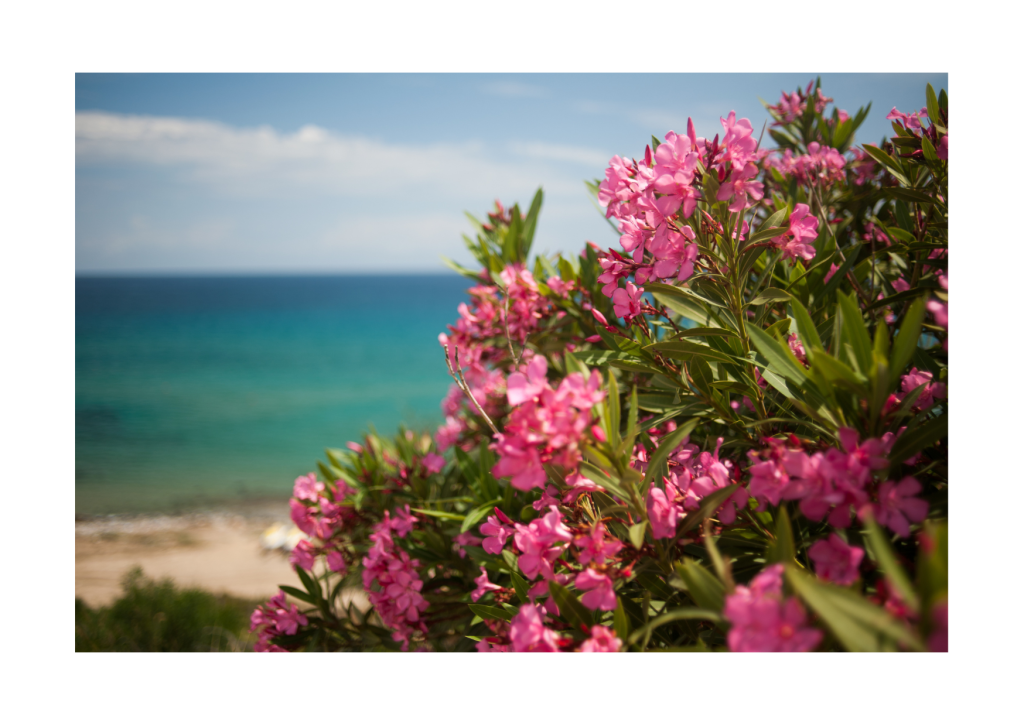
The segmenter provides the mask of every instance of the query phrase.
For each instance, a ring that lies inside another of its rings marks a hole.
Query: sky
[[[734,110],[760,130],[768,115],[758,98],[775,104],[781,91],[806,85],[812,74],[80,74],[75,75],[75,268],[77,274],[418,273],[445,271],[441,255],[475,266],[460,237],[473,231],[463,212],[482,218],[496,199],[526,207],[540,186],[546,199],[534,243],[535,252],[578,251],[589,239],[609,247],[615,237],[588,195],[583,180],[602,178],[611,155],[641,157],[651,136],[683,131],[691,116],[698,135],[712,137],[721,130],[719,118]],[[823,91],[851,114],[871,101],[871,112],[856,141],[876,143],[892,129],[884,117],[893,106],[907,112],[923,107],[925,83],[948,89],[947,73],[927,74],[822,74]]]

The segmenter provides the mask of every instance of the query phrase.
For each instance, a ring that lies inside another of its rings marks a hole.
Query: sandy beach
[[[147,576],[154,579],[172,578],[177,585],[253,599],[269,598],[280,584],[298,585],[298,579],[282,551],[264,551],[259,542],[260,534],[275,522],[289,523],[287,504],[251,506],[243,511],[197,513],[179,516],[153,516],[78,518],[76,522],[76,571],[75,594],[93,607],[111,604],[121,593],[120,582],[125,573],[137,564]]]

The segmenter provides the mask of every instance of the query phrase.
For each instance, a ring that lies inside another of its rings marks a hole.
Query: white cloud
[[[161,117],[119,115],[105,112],[80,112],[76,114],[76,160],[79,165],[122,163],[180,168],[190,179],[216,185],[222,193],[246,196],[278,195],[287,190],[349,196],[381,196],[430,187],[434,194],[462,195],[482,189],[527,189],[543,182],[547,188],[578,189],[574,174],[566,174],[544,162],[567,160],[563,157],[526,154],[524,160],[509,162],[492,158],[480,142],[471,141],[460,144],[406,145],[335,133],[309,124],[292,134],[281,133],[269,127],[238,128],[211,121]]]

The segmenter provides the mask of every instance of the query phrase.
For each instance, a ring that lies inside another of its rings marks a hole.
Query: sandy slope
[[[287,522],[287,514],[275,517],[264,513],[259,516],[230,514],[126,519],[103,519],[76,522],[76,595],[91,606],[108,605],[120,595],[120,579],[133,566],[140,565],[147,576],[158,579],[170,576],[179,586],[195,586],[217,593],[226,593],[247,598],[260,599],[273,596],[279,584],[300,584],[285,556],[277,552],[264,552],[259,543],[259,534],[274,521]]]

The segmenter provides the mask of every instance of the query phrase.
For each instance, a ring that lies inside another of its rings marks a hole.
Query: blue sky
[[[699,135],[711,137],[720,130],[718,118],[733,110],[760,129],[767,116],[757,97],[774,103],[783,89],[789,91],[813,78],[813,74],[345,74],[332,75],[82,74],[76,75],[76,271],[80,273],[393,272],[443,272],[440,254],[469,263],[460,235],[472,231],[462,211],[482,216],[495,199],[526,204],[541,184],[547,196],[535,243],[535,251],[578,251],[588,239],[608,245],[614,237],[588,198],[582,180],[601,177],[611,155],[640,156],[651,135],[683,130],[692,115]],[[850,113],[872,101],[872,111],[856,138],[875,143],[891,129],[884,117],[893,106],[908,112],[924,105],[924,84],[948,88],[947,74],[822,74],[824,91]]]

